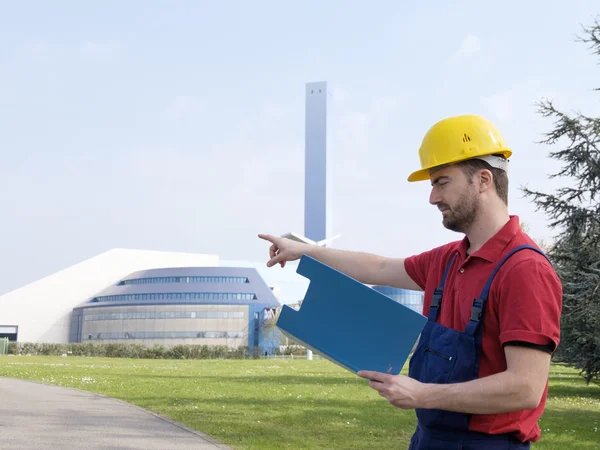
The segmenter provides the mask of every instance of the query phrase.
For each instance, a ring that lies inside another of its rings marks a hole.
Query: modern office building
[[[279,303],[270,288],[253,268],[220,267],[183,267],[154,269],[134,272],[98,293],[73,309],[70,331],[70,342],[120,342],[170,345],[185,344],[208,345],[223,345],[234,348],[243,347],[264,349],[265,345],[261,340],[261,326],[265,319],[270,317],[269,310],[277,308]]]
[[[181,343],[258,347],[262,351],[261,330],[265,319],[269,319],[280,302],[276,299],[277,287],[267,285],[256,269],[249,267],[229,267],[220,265],[218,256],[212,255],[121,249],[113,249],[10,292],[0,297],[0,331],[12,341],[38,343],[99,342],[136,342],[148,345],[175,345]]]

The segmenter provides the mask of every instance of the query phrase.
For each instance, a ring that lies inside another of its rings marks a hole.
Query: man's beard
[[[464,194],[454,206],[446,211],[442,221],[444,226],[451,231],[466,233],[476,220],[480,210],[480,203],[478,198],[475,193],[469,191]],[[443,206],[449,208],[448,204]]]

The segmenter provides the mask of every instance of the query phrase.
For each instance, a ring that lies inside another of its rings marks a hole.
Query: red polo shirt
[[[543,256],[534,251],[526,249],[512,255],[497,273],[491,286],[485,311],[479,377],[485,377],[506,370],[506,360],[502,345],[511,341],[523,341],[535,344],[558,346],[560,335],[560,318],[562,306],[562,285],[553,267]],[[537,245],[520,228],[518,216],[511,216],[509,222],[479,250],[470,256],[466,254],[469,244],[466,238],[405,259],[405,267],[408,274],[424,291],[424,315],[428,314],[433,291],[439,284],[452,253],[459,250],[447,279],[438,319],[441,325],[463,332],[470,317],[473,299],[479,296],[486,282],[497,264],[511,249],[524,244]],[[547,383],[542,399],[537,409],[507,413],[471,416],[470,429],[491,434],[506,433],[515,433],[521,441],[538,441],[541,433],[537,422],[544,410],[548,387]]]

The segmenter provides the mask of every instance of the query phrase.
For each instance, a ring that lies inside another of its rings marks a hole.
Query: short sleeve
[[[558,276],[552,267],[547,261],[534,257],[518,262],[501,281],[498,285],[499,300],[498,309],[500,332],[500,342],[502,346],[511,341],[520,341],[540,345],[550,345],[556,350],[560,340],[560,320],[562,308],[562,285]]]
[[[435,248],[409,257],[405,258],[404,262],[404,266],[408,276],[423,290],[425,291],[428,277],[431,275],[431,270],[438,268],[439,264],[431,264],[439,261],[443,254],[447,253],[448,249],[457,244],[452,243],[444,246]]]
[[[405,258],[404,262],[404,266],[408,276],[423,290],[425,289],[427,270],[429,266],[429,262],[431,258],[430,252],[425,252]]]

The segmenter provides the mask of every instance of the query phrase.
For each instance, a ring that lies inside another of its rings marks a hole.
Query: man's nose
[[[440,203],[441,202],[441,198],[439,194],[439,191],[434,187],[433,187],[430,194],[429,200],[430,204],[435,205]]]

